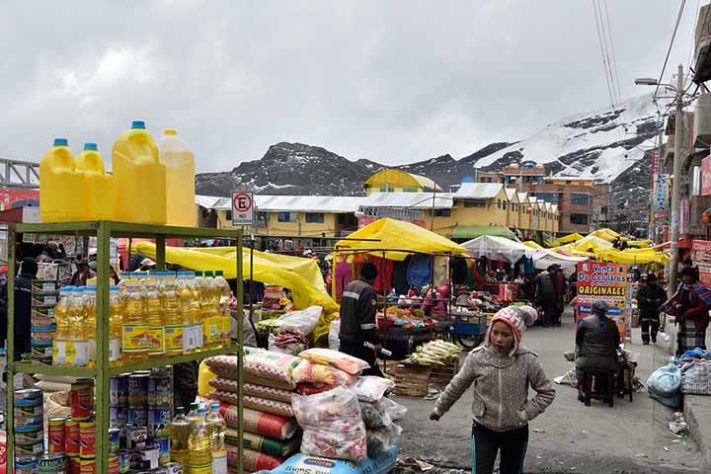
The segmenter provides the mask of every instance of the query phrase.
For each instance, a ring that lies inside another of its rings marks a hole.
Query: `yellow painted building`
[[[516,190],[512,188],[505,188],[505,192],[507,196],[508,203],[507,212],[507,227],[512,228],[521,229],[519,216],[520,202],[518,194]]]
[[[363,184],[367,195],[376,192],[411,192],[415,193],[420,192],[434,191],[438,192],[442,191],[441,187],[432,180],[423,176],[412,174],[399,169],[384,169],[374,174]]]

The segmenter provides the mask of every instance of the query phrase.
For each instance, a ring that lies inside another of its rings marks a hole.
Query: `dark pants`
[[[523,473],[523,467],[529,433],[528,425],[518,429],[502,432],[493,431],[475,422],[474,421],[472,431],[472,474],[492,474],[497,455],[500,451],[500,459],[499,474],[516,474]]]
[[[542,321],[541,322],[544,327],[548,327],[555,321],[557,309],[554,301],[542,301],[538,303],[541,307],[543,311]]]
[[[383,377],[383,375],[377,363],[375,352],[371,349],[368,348],[363,345],[365,341],[355,342],[357,341],[340,341],[339,351],[365,361],[370,365],[370,368],[363,371],[362,375],[373,375]]]
[[[640,321],[641,329],[641,335],[643,343],[649,343],[651,333],[651,338],[653,342],[656,342],[656,339],[660,324],[659,317],[658,315],[652,317],[648,316],[643,317]]]

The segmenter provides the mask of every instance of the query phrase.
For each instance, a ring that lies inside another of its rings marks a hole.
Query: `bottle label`
[[[113,362],[118,360],[120,355],[120,339],[110,339],[109,344],[109,362]]]
[[[53,360],[53,365],[67,365],[66,342],[64,341],[59,341],[55,340],[53,346],[53,352],[52,356]]]
[[[70,361],[71,365],[74,367],[82,367],[88,365],[90,352],[89,347],[89,341],[72,341],[73,351],[73,356]]]
[[[225,451],[217,453],[213,451],[212,472],[214,474],[227,474],[228,472],[227,457]]]
[[[184,339],[184,329],[182,325],[177,325],[173,326],[165,326],[165,343],[166,351],[171,352],[182,352],[184,349],[183,341]]]
[[[194,325],[195,339],[195,344],[193,348],[196,349],[200,349],[203,347],[204,343],[204,338],[203,325],[199,324],[198,325]]]
[[[203,324],[204,343],[208,344],[218,342],[220,338],[220,322],[218,316],[211,316],[213,317],[206,318]]]
[[[148,338],[148,327],[144,324],[124,324],[122,330],[122,342],[123,352],[134,353],[138,353],[147,351],[149,347]]]
[[[150,327],[148,331],[149,349],[149,353],[154,354],[161,354],[165,353],[165,330],[163,326],[157,326],[153,327]]]
[[[195,336],[194,326],[188,325],[189,326],[184,326],[183,331],[183,351],[189,351],[195,348]]]

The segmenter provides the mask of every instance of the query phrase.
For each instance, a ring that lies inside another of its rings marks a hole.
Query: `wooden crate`
[[[430,377],[430,367],[405,364],[398,364],[395,371],[395,385],[394,392],[396,395],[416,397],[422,397],[427,396]]]
[[[460,367],[459,359],[457,358],[449,361],[446,366],[432,365],[430,373],[430,383],[437,386],[446,386],[456,374]]]

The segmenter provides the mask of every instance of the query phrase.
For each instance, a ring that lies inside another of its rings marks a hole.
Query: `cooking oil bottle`
[[[68,366],[66,348],[67,350],[67,344],[69,328],[68,310],[69,300],[75,287],[69,286],[60,288],[59,299],[54,309],[54,316],[56,323],[56,330],[53,342],[53,350],[52,365],[62,367]]]
[[[148,334],[148,326],[145,319],[145,300],[141,283],[138,280],[132,279],[125,284],[125,291],[123,296],[124,306],[124,314],[122,330],[122,349],[125,361],[134,361],[143,360],[147,355],[149,349]]]
[[[229,301],[231,293],[231,289],[228,282],[225,280],[223,271],[218,270],[214,279],[214,283],[217,289],[219,297],[219,305],[221,341],[222,345],[230,343],[231,315],[229,305]]]
[[[199,417],[191,422],[191,432],[188,441],[188,448],[189,450],[187,462],[187,473],[192,474],[212,474],[212,458],[210,434],[205,418],[205,407],[199,407],[197,413]]]
[[[170,435],[170,451],[171,461],[180,463],[184,467],[186,467],[189,452],[188,443],[191,431],[191,423],[187,418],[183,407],[178,407],[176,416],[169,425]]]
[[[97,314],[96,309],[96,286],[89,285],[83,288],[83,296],[86,314],[85,339],[86,337],[88,348],[88,367],[95,367],[96,355]]]
[[[110,287],[109,294],[109,360],[110,364],[114,364],[122,360],[122,354],[121,347],[123,315],[122,301],[119,295],[119,287],[114,285]]]
[[[219,332],[219,300],[216,293],[216,288],[214,285],[214,280],[212,271],[205,271],[201,288],[202,302],[201,309],[203,320],[204,346],[209,349],[220,347]]]
[[[161,310],[163,315],[165,326],[165,349],[167,353],[176,354],[183,352],[183,343],[184,331],[181,313],[180,298],[177,290],[176,281],[176,275],[172,272],[165,272],[160,282],[159,292],[161,303]]]
[[[148,325],[149,343],[149,355],[153,357],[159,356],[165,353],[165,325],[162,313],[162,306],[156,280],[154,277],[149,277],[143,282],[144,292],[146,316],[145,321]]]
[[[87,334],[87,310],[82,287],[76,287],[69,302],[68,311],[69,326],[67,348],[67,361],[70,366],[79,367],[85,367],[89,362],[89,346]]]
[[[187,353],[194,350],[194,341],[195,337],[193,329],[193,309],[194,305],[193,298],[193,289],[190,282],[191,272],[181,271],[177,273],[176,286],[176,290],[180,304],[180,314],[183,327],[183,352]]]
[[[210,439],[210,447],[212,455],[212,474],[228,474],[227,463],[227,456],[225,446],[225,440],[226,424],[222,416],[219,412],[220,403],[212,403],[210,412],[207,416],[206,421],[209,429]]]
[[[204,327],[210,323],[207,320],[209,316],[209,298],[208,294],[209,290],[205,273],[207,272],[197,271],[195,274],[194,284],[197,297],[199,301],[199,313],[196,326],[196,330],[198,331],[197,342],[198,349],[206,348],[209,337],[209,327],[207,332]]]

